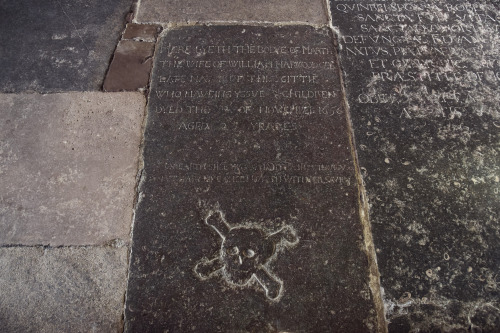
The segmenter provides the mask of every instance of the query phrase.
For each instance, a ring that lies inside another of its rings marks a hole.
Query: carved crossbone
[[[221,247],[218,255],[210,260],[204,258],[197,263],[194,270],[200,279],[204,280],[217,274],[221,275],[226,282],[234,286],[245,287],[255,282],[264,290],[267,298],[273,301],[279,300],[283,291],[283,282],[269,269],[269,263],[274,260],[281,249],[290,247],[298,243],[298,238],[294,229],[290,226],[285,226],[275,232],[269,233],[256,226],[246,224],[233,226],[227,223],[224,215],[220,210],[209,212],[204,221],[209,226],[215,230],[222,240]]]

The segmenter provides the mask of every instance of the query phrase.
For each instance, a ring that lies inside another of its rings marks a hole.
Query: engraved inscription
[[[144,169],[141,175],[134,231],[126,315],[128,332],[243,332],[252,331],[314,332],[345,331],[349,322],[351,331],[366,332],[375,326],[373,303],[368,285],[368,263],[364,249],[358,245],[363,234],[359,216],[357,184],[334,38],[331,29],[308,26],[216,26],[173,27],[167,30],[158,45],[151,79],[144,150]]]
[[[291,166],[309,163],[299,158],[295,161],[283,156],[295,155],[301,144],[324,145],[328,139],[326,132],[319,124],[342,120],[344,116],[339,86],[335,78],[336,68],[332,46],[325,43],[315,45],[295,38],[279,38],[263,46],[252,37],[240,45],[231,40],[210,41],[193,38],[183,41],[161,43],[152,83],[150,99],[155,106],[152,110],[159,115],[170,133],[182,133],[184,140],[208,140],[212,136],[219,136],[218,140],[225,140],[227,148],[235,145],[232,135],[246,135],[248,144],[259,159],[250,164],[241,158],[231,161],[220,161],[202,160],[200,156],[184,157],[182,164],[210,165],[215,163],[246,164],[245,171],[229,167],[223,170],[197,169],[184,170],[167,167],[168,175],[162,176],[160,180],[179,184],[194,183],[218,183],[223,184],[246,183],[279,185],[290,184],[313,186],[350,186],[353,182],[350,176],[346,176],[339,168],[319,169],[310,168],[300,169]],[[282,139],[275,143],[281,151],[278,157],[262,155],[262,143],[270,135],[279,135]],[[279,164],[288,166],[278,171],[263,170],[261,166],[273,159]],[[333,165],[331,160],[312,161],[319,165]],[[240,38],[248,38],[249,32],[242,28],[239,32]]]
[[[364,84],[354,94],[354,101],[359,104],[375,107],[389,106],[398,112],[399,117],[407,119],[424,118],[441,118],[450,120],[465,117],[469,114],[500,117],[499,107],[500,97],[499,91],[500,71],[498,59],[500,55],[499,43],[500,21],[495,5],[484,2],[465,2],[456,4],[445,1],[406,1],[399,3],[378,3],[362,1],[351,2],[334,0],[332,4],[333,13],[350,17],[349,29],[343,29],[340,39],[342,56],[357,66],[352,67],[365,77]],[[344,27],[348,24],[339,22]],[[344,19],[339,15],[339,21]]]
[[[350,108],[360,166],[365,186],[385,305],[390,331],[429,331],[431,327],[469,329],[476,310],[485,304],[498,306],[498,290],[490,290],[485,276],[499,274],[498,258],[500,240],[498,226],[500,207],[497,178],[500,174],[499,146],[500,94],[500,29],[499,2],[487,0],[330,0],[333,24],[338,27],[340,55],[345,74],[346,92]],[[487,319],[476,317],[475,328],[488,331],[492,328],[479,323],[498,321],[496,315]],[[465,311],[453,311],[446,305],[452,303]],[[473,272],[481,272],[483,279],[476,278]],[[427,310],[432,303],[432,315]]]

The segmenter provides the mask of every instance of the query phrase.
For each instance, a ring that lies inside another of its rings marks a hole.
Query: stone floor
[[[393,2],[354,0],[213,1],[146,0],[0,1],[0,249],[0,332],[500,332],[500,3],[492,0],[397,0]]]

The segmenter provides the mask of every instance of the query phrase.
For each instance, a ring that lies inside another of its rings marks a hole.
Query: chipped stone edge
[[[365,186],[361,174],[354,133],[352,120],[350,114],[350,106],[347,99],[347,94],[344,81],[340,55],[338,55],[337,62],[342,99],[342,103],[344,107],[348,131],[349,143],[354,166],[357,183],[358,195],[357,199],[358,203],[360,220],[363,230],[363,237],[368,264],[369,274],[369,285],[373,299],[374,307],[376,312],[377,324],[376,331],[380,333],[388,333],[388,324],[386,319],[385,310],[382,293],[383,293],[380,281],[380,276],[373,239],[369,214],[369,206]],[[328,27],[332,32],[333,36],[341,36],[339,28],[333,26],[333,19],[331,14],[330,1],[325,0],[327,8],[328,22]],[[340,50],[333,40],[335,50]]]

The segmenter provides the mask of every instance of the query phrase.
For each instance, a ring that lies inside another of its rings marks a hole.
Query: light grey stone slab
[[[257,22],[301,22],[315,24],[323,24],[327,23],[326,4],[323,0],[288,0],[284,1],[274,0],[259,0],[255,1],[235,0],[206,0],[202,1],[194,0],[141,0],[136,19],[139,22],[154,22],[158,23],[165,22],[211,22],[215,21],[224,22],[244,21]]]
[[[20,332],[121,332],[123,304],[126,282],[127,248],[93,248],[89,247],[71,248],[49,248],[36,247],[24,248],[17,247],[13,248],[0,248],[0,332]]]
[[[135,183],[145,102],[145,98],[139,93],[94,93],[69,93],[45,95],[31,94],[0,94],[0,219],[0,244],[24,244],[77,245],[100,244],[116,239],[128,240],[130,231]]]

